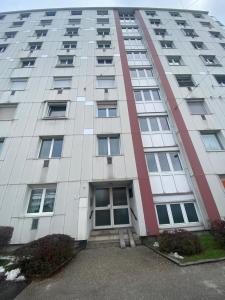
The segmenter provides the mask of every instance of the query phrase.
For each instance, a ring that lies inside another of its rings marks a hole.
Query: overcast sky
[[[0,0],[0,11],[4,12],[5,11],[21,10],[32,9],[44,8],[77,7],[81,7],[86,6],[90,7],[105,6],[117,7],[122,6],[128,6],[133,7],[137,6],[154,7],[166,7],[179,8],[194,9],[205,10],[209,11],[211,15],[215,16],[218,20],[225,24],[225,0]]]

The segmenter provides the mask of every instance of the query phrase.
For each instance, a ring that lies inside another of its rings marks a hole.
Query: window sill
[[[63,117],[44,117],[41,119],[46,120],[64,120],[69,118],[65,116]]]
[[[26,213],[25,216],[27,218],[33,218],[36,217],[34,218],[43,217],[50,217],[54,215],[54,213],[52,212],[50,213]]]
[[[123,155],[124,154],[112,155],[108,154],[110,155],[96,155],[95,157],[99,158],[103,157],[101,158],[114,157],[122,157]]]
[[[59,68],[72,68],[75,66],[73,65],[65,65],[67,64],[63,65],[64,64],[60,65],[57,65],[54,67]]]
[[[99,119],[115,119],[119,118],[119,116],[115,116],[105,117],[99,117],[97,116],[94,118]]]
[[[222,67],[222,65],[220,64],[205,64],[205,66],[210,67]]]
[[[225,152],[225,149],[217,150],[208,150],[206,149],[207,154],[208,153],[212,153],[217,152],[215,153],[221,152]]]
[[[96,67],[105,67],[116,66],[114,64],[96,64]]]

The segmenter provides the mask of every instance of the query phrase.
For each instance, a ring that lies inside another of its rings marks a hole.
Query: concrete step
[[[120,243],[119,240],[114,240],[110,241],[108,240],[106,241],[88,241],[86,248],[87,249],[102,248],[119,247],[120,247]]]

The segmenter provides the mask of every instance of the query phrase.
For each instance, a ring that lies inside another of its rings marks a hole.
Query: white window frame
[[[205,115],[209,114],[209,109],[207,105],[206,104],[204,99],[187,99],[187,103],[188,107],[189,110],[192,115]],[[202,105],[204,112],[200,114],[198,113],[193,112],[191,109],[191,104],[193,104],[194,103],[198,103],[202,104]]]
[[[148,61],[148,59],[147,52],[145,51],[127,51],[127,54],[128,62],[131,61],[138,61],[136,60],[140,61],[138,60],[143,61]],[[138,54],[138,58],[136,57]]]
[[[97,47],[97,49],[111,49],[112,45],[111,46],[111,41],[107,40],[108,41],[98,41],[100,40],[96,41]],[[99,47],[99,45],[102,45],[104,47]],[[109,47],[106,47],[106,44],[108,46],[109,44]]]
[[[157,102],[162,102],[161,93],[160,95],[160,90],[157,88],[153,88],[151,89],[135,89],[134,92],[140,92],[141,94],[141,99],[142,97],[141,101],[138,101],[135,99],[136,104],[137,103],[144,103],[142,102],[146,103]],[[149,91],[150,93],[151,100],[146,100],[144,95],[144,91]],[[155,100],[153,96],[153,92],[151,91],[156,90],[157,90],[160,99]],[[134,96],[135,98],[135,93]]]
[[[57,184],[51,184],[47,185],[43,185],[31,186],[29,188],[28,198],[25,215],[26,217],[43,216],[51,216],[54,214],[54,210],[56,198],[57,192]],[[41,199],[40,208],[38,213],[28,213],[28,210],[31,198],[32,190],[42,190],[42,195]],[[55,187],[55,196],[54,200],[53,211],[51,212],[43,212],[44,203],[46,194],[46,190],[49,189],[54,189]]]
[[[103,66],[106,65],[106,66],[113,65],[113,56],[107,56],[109,57],[105,56],[97,56],[97,65]],[[111,60],[111,63],[106,63],[107,60]],[[103,60],[103,63],[99,63],[99,60]]]
[[[40,159],[48,160],[49,159],[58,159],[62,158],[63,148],[64,141],[64,137],[62,136],[53,136],[55,137],[49,136],[50,137],[46,136],[42,136],[41,138],[40,136],[40,143],[39,147],[38,156],[37,158]],[[59,139],[60,137],[62,140],[62,145],[61,156],[59,157],[52,157],[53,148],[55,139]],[[51,144],[49,152],[48,157],[40,157],[41,152],[42,144],[44,140],[49,140],[47,139],[51,139]]]
[[[148,129],[147,131],[142,131],[141,129],[141,125],[140,128],[141,134],[148,133],[166,133],[171,132],[171,127],[169,122],[168,115],[159,115],[155,116],[145,116],[139,117],[139,121],[141,119],[146,119],[147,123]],[[157,130],[152,130],[151,127],[150,118],[155,118],[157,122],[159,130],[155,131]],[[160,118],[162,118],[163,116],[166,120],[167,124],[169,128],[168,130],[163,130],[160,120]],[[140,121],[139,124],[140,126]]]
[[[15,119],[16,112],[18,105],[18,103],[0,103],[0,112],[2,107],[4,110],[4,108],[8,109],[6,108],[10,108],[14,109],[14,111],[11,118],[7,118],[3,119],[0,118],[0,121],[11,121]]]
[[[153,68],[149,67],[150,68],[131,68],[130,70],[131,78],[134,79],[140,79],[153,78]],[[136,77],[132,77],[132,71],[135,71],[136,75]],[[144,73],[144,76],[140,76],[140,71],[141,69]],[[147,70],[149,70],[151,72],[151,76],[148,76],[148,74]]]
[[[22,59],[21,60],[21,68],[27,68],[34,67],[36,59],[37,58],[24,58]],[[23,64],[24,62],[28,62],[28,63],[25,67]]]
[[[98,102],[97,104],[96,117],[99,118],[114,118],[118,117],[118,110],[117,103],[115,102],[107,103],[103,102],[105,103]],[[106,115],[105,117],[101,116],[99,116],[99,109],[105,109],[106,111]],[[111,108],[116,109],[116,116],[110,116],[109,113],[109,109],[113,109]]]
[[[68,76],[64,76],[66,77],[53,77],[53,89],[58,90],[71,89],[72,81],[72,77]],[[70,85],[66,86],[56,87],[54,83],[58,81],[68,81],[68,84],[70,81]]]
[[[59,55],[58,58],[57,66],[64,67],[73,67],[74,65],[74,56],[72,55],[68,56],[67,54],[67,56]],[[72,60],[72,63],[70,63],[70,60]],[[64,62],[64,63],[61,62],[65,61]]]
[[[207,152],[215,152],[224,151],[225,149],[224,145],[224,141],[221,140],[220,135],[220,131],[207,131],[209,132],[205,131],[206,132],[202,131],[201,130],[200,134],[202,141],[203,144],[206,151]],[[220,147],[220,149],[207,149],[206,145],[204,141],[204,137],[202,136],[206,135],[204,136],[209,135],[213,135],[217,141],[217,142]]]
[[[154,31],[155,35],[165,37],[163,36],[168,35],[168,33],[166,29],[161,28],[159,29],[158,28],[154,29]]]
[[[123,35],[126,35],[139,36],[140,34],[138,27],[139,26],[128,27],[122,26],[122,31]]]
[[[96,81],[97,81],[96,84],[96,88],[99,89],[112,89],[116,88],[115,76],[97,76]],[[105,81],[109,80],[112,80],[113,84],[114,85],[108,86],[100,86],[99,84],[99,80]]]
[[[68,21],[68,25],[74,26],[79,25],[80,25],[81,21],[81,18],[69,18]]]
[[[200,41],[195,41],[197,42],[191,42],[192,45],[194,49],[199,50],[203,50],[207,49],[204,43]],[[200,45],[202,46],[199,46]]]
[[[24,78],[26,77],[22,78],[10,78],[11,85],[10,90],[13,91],[24,91],[26,88],[28,82],[28,78]],[[17,89],[13,89],[12,86],[13,82],[23,82],[24,84],[23,88],[18,89],[17,87]]]
[[[97,156],[105,156],[103,157],[112,156],[120,156],[121,154],[121,136],[118,134],[114,134],[116,135],[98,135],[97,138],[97,146],[98,150],[97,152]],[[116,136],[119,140],[119,153],[117,154],[111,154],[110,139],[111,138],[115,138]],[[105,154],[99,154],[99,138],[107,138],[107,154],[103,155]]]
[[[28,45],[28,50],[32,51],[36,51],[41,50],[42,44],[42,42],[30,42]],[[33,46],[35,46],[32,50],[31,47]]]
[[[168,64],[171,66],[180,66],[184,65],[183,61],[181,57],[182,56],[167,56]]]
[[[107,36],[105,35],[109,36],[110,34],[110,29],[108,28],[97,28],[97,36]]]
[[[46,101],[44,110],[43,119],[64,119],[68,118],[69,110],[69,106],[70,102],[68,100],[62,101],[56,101],[52,100],[54,101]],[[49,113],[51,104],[53,107],[53,105],[58,106],[65,104],[66,106],[65,115],[63,116],[58,116],[60,117],[54,116],[50,116]]]
[[[206,66],[220,66],[220,64],[218,60],[215,55],[200,55],[200,57],[203,62]]]
[[[52,19],[43,19],[45,20],[40,20],[40,24],[39,25],[44,27],[47,26],[51,25],[52,23]]]
[[[195,38],[193,37],[198,37],[198,35],[195,31],[194,29],[181,29],[186,37],[190,37]]]
[[[0,47],[0,53],[4,53],[8,46],[8,44],[1,44]]]
[[[167,228],[171,226],[172,227],[182,227],[193,226],[197,226],[201,225],[201,219],[199,211],[197,205],[195,201],[192,201],[188,200],[190,201],[176,202],[168,202],[170,203],[165,202],[159,203],[155,203],[155,210],[157,218],[157,223],[158,221],[159,228]],[[183,223],[174,223],[171,207],[169,206],[172,204],[179,204],[181,209],[182,214],[184,221]],[[169,222],[168,224],[161,224],[159,223],[159,219],[157,211],[157,205],[162,205],[166,206]],[[194,204],[194,207],[198,218],[198,222],[189,222],[188,219],[184,204],[190,204],[188,203]]]
[[[1,137],[0,137],[0,155],[1,157],[3,146],[4,148],[5,138]]]
[[[66,50],[70,49],[68,50],[73,50],[77,48],[77,41],[63,41],[62,45],[62,49]],[[65,45],[69,45],[69,47],[68,48],[64,47]],[[75,45],[75,47],[71,47],[71,45]]]
[[[39,38],[47,36],[48,30],[37,30],[35,31],[35,35],[38,39]]]
[[[175,46],[173,41],[160,40],[159,42],[160,42],[162,49],[175,49]],[[168,48],[167,43],[171,43],[171,47],[169,47]]]
[[[74,36],[78,36],[79,34],[79,27],[73,27],[71,28],[66,28],[66,31],[64,35],[66,36],[70,36],[70,37]]]

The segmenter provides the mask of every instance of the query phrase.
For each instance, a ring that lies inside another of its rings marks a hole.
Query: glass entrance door
[[[130,225],[130,221],[128,195],[128,191],[126,187],[120,187],[116,188],[96,188],[95,193],[95,204],[94,223],[94,227],[101,229],[115,227],[125,227]]]

